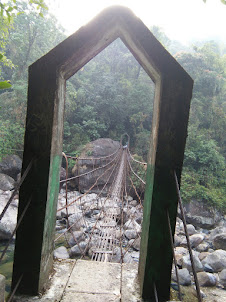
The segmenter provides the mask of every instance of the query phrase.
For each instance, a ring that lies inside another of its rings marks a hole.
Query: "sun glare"
[[[66,30],[68,34],[71,34],[84,25],[105,8],[112,5],[122,5],[130,8],[149,28],[153,25],[157,25],[161,27],[170,39],[175,39],[187,44],[190,40],[216,39],[226,40],[225,32],[226,18],[226,7],[218,0],[208,0],[206,4],[201,0],[174,0],[170,1],[162,0],[139,0],[141,1],[133,0],[95,0],[97,1],[89,0],[78,1],[68,0],[61,1],[57,0],[53,1],[49,0],[50,11],[55,15]]]

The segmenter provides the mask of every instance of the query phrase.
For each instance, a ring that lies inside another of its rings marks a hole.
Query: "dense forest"
[[[131,151],[146,160],[151,127],[154,91],[155,86],[145,72],[119,38],[92,60],[67,82],[67,97],[65,109],[64,152],[72,154],[78,154],[86,143],[101,137],[109,137],[118,141],[122,133],[127,132],[131,137]],[[224,197],[226,192],[225,179],[225,159],[226,155],[225,142],[226,116],[226,43],[213,41],[199,42],[187,48],[178,42],[172,41],[157,27],[152,27],[152,32],[166,48],[178,61],[194,80],[194,86],[189,125],[189,132],[186,148],[183,173],[183,199],[188,202],[193,199],[205,201],[209,205],[215,205],[222,210],[226,211],[226,202]],[[16,15],[9,29],[1,32],[0,41],[0,72],[1,80],[9,80],[12,85],[11,89],[0,89],[0,159],[7,154],[17,153],[20,157],[23,146],[24,127],[26,114],[27,74],[27,69],[29,65],[56,45],[65,38],[64,30],[57,22],[54,16],[45,11],[43,17],[35,11],[31,11],[25,2],[19,2],[23,13]],[[1,28],[7,23],[7,17],[0,16]]]

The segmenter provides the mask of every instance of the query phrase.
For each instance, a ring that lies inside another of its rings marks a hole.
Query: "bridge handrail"
[[[85,173],[69,178],[65,179],[60,181],[60,183],[66,182],[80,177],[87,175],[101,169],[106,167],[112,163],[117,157],[116,155],[110,162],[100,167],[94,169]],[[115,155],[117,153],[116,151]]]
[[[145,185],[146,185],[146,182],[136,174],[131,165],[129,161],[129,157],[127,154],[127,161],[129,165],[129,167],[132,173]]]
[[[146,162],[142,162],[135,159],[132,155],[129,149],[128,150],[129,154],[132,160],[138,163],[143,165],[147,165],[147,163]]]
[[[91,161],[105,159],[111,157],[117,153],[121,149],[121,145],[115,152],[109,155],[101,157],[93,158],[95,157],[89,158],[83,158],[78,156],[76,157],[71,156],[66,154],[67,158],[73,159],[76,160],[93,160]]]

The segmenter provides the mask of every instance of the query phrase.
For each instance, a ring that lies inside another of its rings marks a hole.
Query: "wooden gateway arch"
[[[19,278],[21,279],[17,292],[21,294],[35,295],[45,289],[53,263],[54,236],[59,185],[59,173],[62,157],[62,147],[64,108],[66,89],[66,81],[89,61],[117,38],[121,39],[154,82],[155,86],[155,93],[152,132],[150,140],[150,149],[148,162],[139,267],[139,277],[142,295],[146,299],[152,299],[154,295],[154,283],[159,294],[159,301],[168,301],[170,288],[172,257],[172,252],[167,221],[166,210],[168,210],[172,229],[174,232],[177,210],[177,197],[173,171],[175,170],[179,180],[181,174],[187,130],[190,103],[192,95],[193,80],[158,41],[144,24],[127,8],[117,6],[106,9],[89,23],[81,28],[29,67],[29,80],[27,113],[25,139],[22,171],[24,172],[32,160],[32,167],[20,189],[18,221],[29,201],[29,207],[25,216],[17,231],[16,240],[12,287],[14,288]]]

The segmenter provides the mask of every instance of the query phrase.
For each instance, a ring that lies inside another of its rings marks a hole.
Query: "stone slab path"
[[[49,288],[43,296],[30,298],[18,296],[14,298],[13,302],[29,302],[34,301],[47,302],[95,302],[137,302],[142,301],[139,296],[139,291],[137,279],[137,272],[138,268],[136,264],[123,264],[104,262],[97,262],[81,260],[64,260],[55,262],[53,275],[51,277],[51,284]]]

